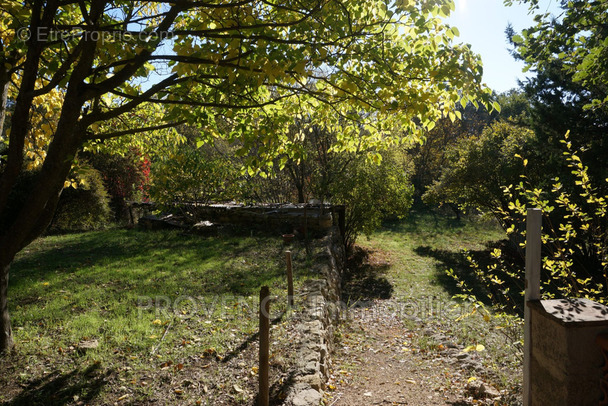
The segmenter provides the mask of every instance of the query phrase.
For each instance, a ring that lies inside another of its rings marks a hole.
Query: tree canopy
[[[4,90],[0,105],[0,125],[3,129],[0,168],[0,297],[1,317],[0,351],[12,345],[6,301],[9,265],[17,252],[39,235],[48,226],[74,159],[82,147],[125,135],[165,129],[186,122],[203,128],[208,137],[222,136],[241,143],[243,152],[255,147],[258,153],[247,164],[261,167],[277,154],[290,150],[287,128],[297,115],[307,115],[327,124],[338,136],[335,149],[350,149],[415,140],[423,129],[432,127],[442,115],[449,115],[456,102],[487,102],[489,91],[482,86],[480,59],[466,46],[451,43],[458,30],[444,25],[441,19],[455,7],[450,0],[364,0],[353,2],[334,0],[175,0],[169,1],[95,0],[88,2],[72,0],[1,0],[0,5],[0,89]],[[144,120],[133,119],[133,113],[147,104],[164,107]],[[33,166],[38,168],[35,180],[24,186],[19,176]],[[13,197],[18,187],[26,187],[25,198],[17,203]],[[397,122],[403,130],[399,135],[390,130]]]
[[[581,150],[580,155],[589,167],[589,174],[601,190],[606,191],[604,181],[608,175],[605,158],[608,153],[608,80],[608,1],[560,1],[561,14],[540,13],[538,1],[526,0],[531,10],[537,13],[535,17],[536,24],[518,34],[511,29],[506,30],[514,47],[514,55],[525,62],[527,68],[537,74],[523,83],[524,90],[531,103],[530,125],[534,130],[540,142],[546,145],[545,158],[548,168],[553,168],[552,175],[569,176],[570,170],[563,160],[560,142],[567,130],[571,132],[571,141],[576,148]]]
[[[608,110],[608,28],[608,1],[604,0],[589,1],[581,0],[561,0],[560,5],[562,13],[556,17],[548,13],[538,13],[535,17],[536,25],[525,30],[520,35],[512,34],[511,39],[516,47],[516,52],[525,62],[530,69],[542,71],[558,68],[562,73],[570,76],[571,80],[587,90],[587,110],[599,109]],[[522,0],[521,3],[527,3],[533,12],[539,12],[539,0]],[[506,5],[513,1],[507,0]]]

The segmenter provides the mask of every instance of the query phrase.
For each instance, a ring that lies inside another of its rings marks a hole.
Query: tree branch
[[[186,123],[186,120],[182,120],[174,123],[168,123],[161,125],[145,127],[141,128],[131,129],[110,133],[94,134],[87,135],[86,140],[105,140],[120,137],[126,135],[131,135],[140,133],[160,130],[169,128],[177,126]]]
[[[81,119],[81,123],[85,128],[94,123],[111,119],[127,112],[135,108],[142,103],[152,100],[149,98],[172,84],[177,84],[184,79],[178,79],[178,76],[174,74],[160,82],[154,85],[149,89],[140,95],[134,96],[132,97],[131,101],[111,110],[103,112],[94,112],[88,114]]]

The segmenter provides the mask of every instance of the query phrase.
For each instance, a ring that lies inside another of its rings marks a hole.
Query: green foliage
[[[338,150],[374,149],[419,139],[422,132],[451,111],[458,101],[488,104],[490,91],[482,83],[481,59],[467,46],[451,42],[457,31],[441,22],[455,6],[451,0],[404,1],[364,0],[350,2],[336,1],[257,1],[214,3],[180,1],[136,2],[86,2],[71,0],[59,2],[35,2],[29,7],[12,0],[0,6],[0,89],[6,88],[16,107],[11,115],[9,149],[0,180],[0,223],[10,225],[0,231],[0,268],[5,272],[15,255],[39,235],[50,216],[74,158],[87,143],[168,128],[186,122],[210,129],[206,134],[240,142],[243,155],[259,143],[258,156],[251,156],[247,166],[257,168],[270,164],[277,155],[290,151],[286,133],[295,116],[304,110],[332,129]],[[24,165],[22,157],[33,153],[46,185],[28,193],[33,197],[15,215],[6,211],[9,196]],[[146,102],[168,108],[151,126],[131,119]],[[0,316],[0,352],[12,345],[8,312]],[[46,106],[44,116],[33,114],[40,105]],[[151,83],[154,70],[161,79]],[[404,131],[392,134],[397,123]]]
[[[565,187],[564,181],[556,177],[550,189],[533,187],[527,177],[517,184],[506,187],[504,193],[509,202],[507,209],[500,212],[503,224],[508,224],[507,233],[516,240],[524,241],[525,233],[519,225],[525,221],[526,207],[537,207],[543,209],[543,230],[542,234],[543,252],[541,285],[543,297],[584,297],[604,303],[608,293],[608,195],[601,194],[591,181],[586,167],[566,134],[564,141],[564,158],[573,175],[570,187]],[[472,269],[477,278],[477,282],[486,288],[488,298],[504,308],[522,310],[524,270],[522,258],[508,251],[497,248],[492,253],[495,261],[487,266],[480,266],[471,258]],[[466,294],[473,294],[472,287],[458,275],[452,272]],[[521,248],[526,246],[522,241]]]
[[[371,162],[363,156],[354,157],[344,169],[328,187],[328,195],[332,203],[346,204],[346,229],[344,237],[347,248],[351,248],[360,234],[369,234],[380,226],[382,219],[395,216],[401,218],[407,214],[413,202],[413,193],[414,189],[409,180],[408,165],[403,154],[396,151],[386,151],[380,154],[381,162]]]
[[[605,27],[608,22],[608,0],[589,1],[581,0],[561,1],[562,14],[557,18],[547,13],[540,13],[535,16],[536,25],[523,31],[521,36],[511,32],[511,40],[516,47],[517,54],[525,61],[528,66],[541,72],[557,68],[566,78],[581,87],[579,94],[588,93],[584,98],[586,109],[591,110],[601,109],[608,113],[608,89],[605,85],[608,81],[608,32]],[[538,10],[537,0],[526,0],[532,10]]]
[[[512,123],[522,125],[530,125],[531,108],[532,110],[531,102],[524,92],[520,90],[512,89],[508,91],[497,95],[497,101],[501,107],[499,117]]]
[[[433,183],[439,179],[442,169],[451,158],[447,152],[449,148],[466,138],[474,136],[479,136],[484,128],[495,119],[496,114],[490,114],[486,109],[478,109],[468,103],[465,107],[459,106],[455,114],[459,120],[453,120],[448,117],[439,120],[436,126],[426,134],[425,142],[414,146],[410,151],[415,169],[412,179],[415,189],[415,197],[419,202],[421,197]]]
[[[427,203],[451,203],[460,205],[464,207],[476,207],[493,213],[507,209],[508,201],[504,196],[503,186],[518,183],[520,174],[525,165],[532,174],[537,173],[534,167],[536,160],[530,159],[535,150],[534,146],[535,138],[532,131],[524,127],[505,121],[498,121],[485,128],[479,137],[464,138],[447,149],[445,163],[441,175],[428,189],[423,198]]]
[[[49,227],[49,231],[55,232],[97,230],[103,228],[108,225],[112,213],[110,207],[110,197],[106,191],[102,177],[99,171],[87,164],[81,164],[75,170],[74,177],[79,185],[77,188],[71,187],[64,188],[56,210],[54,219]]]
[[[410,158],[400,147],[378,150],[369,149],[356,152],[333,148],[339,136],[326,127],[305,121],[300,119],[291,129],[293,147],[298,153],[292,157],[284,155],[276,159],[273,170],[263,173],[265,178],[259,178],[254,184],[245,186],[250,196],[255,196],[261,203],[278,197],[281,202],[293,201],[306,202],[310,197],[333,204],[342,204],[346,206],[345,233],[344,238],[347,248],[351,248],[360,234],[369,234],[378,227],[383,219],[393,216],[402,217],[409,211],[413,201],[413,187],[410,180],[411,168]]]
[[[151,199],[155,202],[166,206],[170,206],[175,203],[200,203],[207,204],[211,202],[223,202],[238,198],[240,191],[239,186],[241,182],[240,175],[240,168],[231,162],[230,158],[215,149],[215,145],[206,145],[196,148],[190,144],[186,143],[173,147],[166,156],[152,164],[151,178],[152,184],[149,191]]]
[[[525,29],[519,36],[510,28],[506,31],[514,47],[514,55],[525,63],[536,75],[524,82],[524,90],[532,106],[529,124],[545,147],[543,159],[552,176],[569,177],[569,168],[563,164],[559,142],[565,131],[570,130],[573,146],[581,150],[580,156],[589,167],[589,174],[598,188],[605,194],[608,190],[602,182],[608,175],[605,157],[608,156],[608,142],[606,129],[608,125],[608,33],[605,27],[608,20],[608,1],[560,1],[562,12],[558,18],[536,9],[535,26]],[[535,9],[535,1],[527,0],[531,7]]]
[[[71,162],[81,149],[94,149],[106,143],[122,149],[124,136],[166,131],[185,122],[205,129],[204,139],[223,137],[237,146],[251,172],[272,165],[278,155],[294,156],[294,145],[287,134],[296,116],[307,115],[337,134],[333,147],[339,151],[377,150],[403,143],[415,142],[443,116],[452,116],[457,102],[489,105],[490,90],[482,84],[481,60],[469,47],[452,41],[459,32],[442,21],[455,7],[453,0],[406,1],[363,0],[355,2],[326,1],[278,2],[257,1],[216,4],[160,1],[138,5],[132,2],[96,3],[83,7],[81,2],[70,0],[55,4],[38,3],[31,9],[15,1],[5,2],[0,10],[0,88],[7,86],[9,99],[14,101],[14,111],[6,127],[11,129],[6,162],[0,189],[0,214],[8,224],[18,218],[35,218],[37,230],[47,219],[40,214],[42,208],[54,206],[53,198],[61,188]],[[6,215],[4,204],[22,168],[21,156],[34,154],[48,184],[31,208],[15,217]],[[134,136],[130,141],[147,148],[149,138]],[[48,34],[60,38],[62,46],[43,37]],[[15,246],[26,246],[28,238],[21,236]],[[116,27],[130,27],[126,33]],[[82,32],[95,33],[94,39]],[[21,233],[32,237],[29,229]],[[17,241],[15,236],[1,237]],[[255,148],[258,154],[247,154]]]

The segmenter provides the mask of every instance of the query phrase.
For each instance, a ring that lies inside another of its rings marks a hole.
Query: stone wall
[[[227,224],[261,228],[282,230],[288,233],[298,228],[302,233],[305,228],[311,231],[320,230],[326,231],[333,225],[337,225],[343,233],[344,223],[344,206],[340,205],[304,204],[262,204],[254,205],[232,204],[184,204],[175,205],[183,217],[195,222],[208,222],[219,225]],[[148,222],[158,220],[152,216],[143,217],[150,212],[152,206],[148,204],[141,204],[130,202],[130,216],[134,225],[140,219]]]
[[[320,271],[322,278],[305,282],[303,289],[304,302],[298,320],[297,328],[302,338],[296,355],[297,365],[292,373],[293,381],[283,404],[287,406],[318,406],[321,401],[329,375],[331,363],[330,356],[332,352],[335,327],[339,321],[341,312],[341,276],[344,265],[344,255],[343,246],[339,232],[334,228],[326,238],[326,248],[323,259],[315,262],[322,263]]]

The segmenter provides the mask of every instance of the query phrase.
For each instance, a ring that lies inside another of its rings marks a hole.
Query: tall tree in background
[[[459,106],[457,112],[459,120],[453,120],[446,118],[439,120],[434,128],[425,135],[425,142],[414,147],[411,152],[415,169],[412,178],[412,182],[415,188],[415,202],[420,204],[422,196],[427,190],[441,175],[442,168],[447,165],[450,158],[447,153],[450,148],[462,140],[480,135],[483,130],[494,118],[487,110],[475,108],[471,103],[463,107]],[[457,205],[449,204],[458,216],[460,212]]]
[[[457,100],[483,100],[488,91],[481,86],[480,60],[468,48],[450,43],[456,31],[442,24],[441,19],[455,7],[450,0],[404,1],[363,0],[350,3],[336,0],[257,1],[253,0],[149,1],[4,0],[0,4],[0,88],[13,107],[1,160],[0,197],[0,352],[14,346],[8,310],[8,270],[15,255],[44,231],[51,219],[74,158],[83,145],[187,122],[205,127],[205,134],[240,140],[245,152],[255,146],[259,154],[248,162],[252,166],[262,166],[278,153],[289,149],[285,131],[295,115],[312,110],[316,120],[325,121],[339,135],[335,149],[348,149],[363,142],[373,146],[401,141],[388,130],[397,122],[407,130],[404,137],[411,139],[452,109]],[[150,123],[132,126],[121,120],[144,103],[162,104],[168,113]],[[43,146],[35,181],[18,194],[20,175],[26,170],[30,159],[26,148],[33,143]],[[39,114],[48,121],[35,126],[34,115]],[[0,104],[0,118],[5,115],[7,103]],[[103,124],[113,120],[118,124],[110,127]],[[16,195],[26,196],[17,202]]]
[[[571,140],[576,147],[585,149],[582,157],[589,167],[589,175],[597,181],[608,177],[608,167],[605,163],[608,155],[608,0],[588,1],[584,0],[564,1],[560,2],[562,12],[558,17],[543,12],[535,16],[536,25],[518,34],[508,27],[507,33],[514,47],[514,56],[524,61],[528,69],[536,73],[536,77],[527,80],[523,85],[526,94],[532,102],[532,125],[538,137],[554,150],[546,153],[550,168],[563,163],[560,143],[566,131],[570,130]],[[519,2],[529,4],[531,10],[538,13],[539,7],[537,0],[524,0]],[[570,173],[565,167],[563,172]],[[513,1],[504,1],[507,5]],[[600,186],[604,182],[595,182]]]

